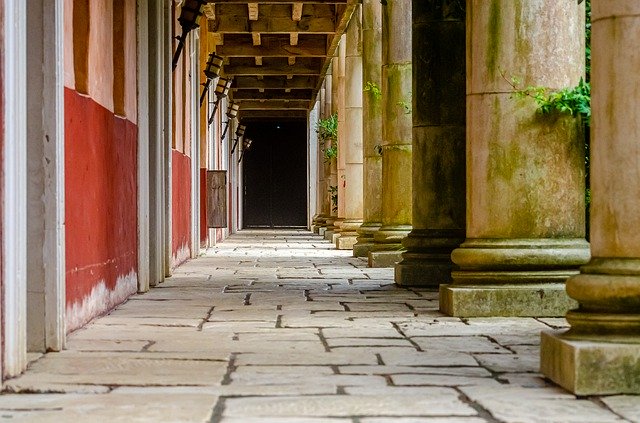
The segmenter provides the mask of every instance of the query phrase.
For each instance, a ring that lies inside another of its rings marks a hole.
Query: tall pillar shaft
[[[382,156],[379,151],[383,143],[382,138],[382,101],[381,92],[375,91],[381,89],[382,81],[382,4],[377,0],[363,0],[362,9],[362,82],[369,87],[363,98],[363,180],[363,223],[358,230],[359,237],[354,248],[354,257],[366,257],[374,244],[374,235],[381,226],[382,216]]]
[[[345,76],[344,80],[345,90],[344,126],[345,192],[344,215],[345,219],[342,223],[340,236],[336,241],[336,248],[341,249],[352,249],[356,242],[357,230],[363,223],[363,126],[362,103],[363,98],[362,69],[362,38],[361,34],[362,26],[361,6],[357,6],[347,29],[345,44]]]
[[[335,243],[336,238],[342,230],[342,223],[345,218],[346,190],[346,178],[345,174],[346,168],[346,147],[347,141],[345,137],[345,92],[346,82],[345,78],[346,52],[346,34],[343,33],[338,50],[337,71],[337,84],[337,104],[338,126],[338,143],[337,166],[337,187],[338,203],[337,218],[334,224],[336,227],[332,241]]]
[[[452,253],[452,260],[460,269],[452,273],[453,285],[441,286],[440,307],[445,313],[457,316],[561,316],[574,304],[566,295],[563,282],[578,271],[578,266],[589,261],[589,248],[585,238],[585,189],[583,132],[579,120],[567,114],[539,114],[534,99],[514,96],[509,81],[511,77],[522,78],[522,86],[541,86],[557,89],[575,86],[584,74],[584,5],[569,1],[545,0],[468,0],[467,5],[467,206],[466,241]]]
[[[402,243],[407,250],[403,255],[403,261],[396,266],[395,280],[401,286],[437,286],[442,283],[450,282],[452,266],[451,252],[464,241],[466,220],[465,207],[465,174],[466,70],[465,7],[464,2],[451,5],[449,0],[424,1],[414,0],[412,13],[413,21],[413,204],[412,231]]]
[[[592,253],[593,257],[587,266],[582,267],[581,273],[567,280],[567,292],[580,306],[566,315],[572,329],[562,334],[543,333],[540,365],[543,373],[567,389],[579,395],[600,395],[626,393],[640,394],[640,234],[637,229],[640,225],[640,181],[637,176],[640,171],[640,123],[637,118],[637,111],[640,107],[640,97],[629,94],[640,92],[640,56],[637,49],[637,41],[640,36],[640,3],[621,0],[592,0],[592,80],[594,89],[592,95],[591,183],[592,197],[590,223]]]
[[[369,253],[369,265],[375,267],[393,265],[400,260],[401,241],[411,232],[412,202],[412,85],[411,0],[387,0],[382,7],[382,55],[383,59],[382,74],[382,126],[383,130],[382,210],[382,226],[374,235],[375,246],[373,251]]]
[[[338,189],[338,169],[337,160],[335,157],[329,160],[329,174],[327,191],[327,195],[330,215],[327,221],[326,231],[324,235],[325,239],[331,240],[336,229],[336,222],[338,215],[337,191]],[[332,59],[330,71],[327,75],[327,83],[331,88],[327,90],[327,96],[330,107],[327,107],[327,112],[332,115],[338,113],[339,105],[338,106],[339,92],[339,54]]]

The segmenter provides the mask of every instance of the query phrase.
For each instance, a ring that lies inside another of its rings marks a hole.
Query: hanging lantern
[[[188,33],[199,26],[198,23],[200,17],[203,13],[203,9],[206,4],[207,0],[186,0],[182,7],[180,16],[178,20],[182,28],[182,33],[178,38],[178,46],[174,55],[172,63],[172,69],[175,70],[186,40]]]
[[[233,119],[237,116],[239,109],[239,104],[232,101],[231,101],[228,106],[227,112],[226,114],[228,118],[227,123],[226,121],[225,125],[221,138],[223,141],[225,137],[231,121]]]
[[[247,126],[240,124],[236,130],[236,138],[233,145],[231,152],[231,154],[233,154],[241,137],[243,137],[244,134]]]
[[[245,153],[251,146],[253,141],[251,139],[245,138],[243,141],[243,149],[242,151],[239,159],[238,162],[239,164],[241,162]]]
[[[214,53],[210,53],[209,58],[204,69],[204,73],[207,79],[204,85],[204,89],[202,94],[200,98],[200,106],[202,106],[210,87],[212,80],[219,77],[219,73],[223,63],[223,58],[219,56]]]
[[[232,78],[228,78],[220,77],[217,84],[216,88],[214,92],[216,97],[216,99],[213,110],[209,118],[208,123],[210,126],[212,123],[219,104],[222,99],[223,98],[227,97],[232,83]]]

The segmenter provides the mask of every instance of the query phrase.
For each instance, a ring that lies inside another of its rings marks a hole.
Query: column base
[[[336,241],[336,248],[340,250],[352,250],[357,241],[357,235],[353,235],[341,234],[339,238]]]
[[[563,283],[547,283],[549,284],[495,285],[459,285],[449,284],[440,286],[440,311],[450,316],[457,317],[562,317],[571,309],[577,307],[578,303],[570,298],[567,294]]]
[[[457,268],[451,260],[451,252],[464,241],[464,230],[442,230],[414,229],[402,243],[407,250],[403,255],[403,259],[395,268],[395,283],[401,286],[412,286],[437,287],[442,284],[451,282],[451,271]]]
[[[611,342],[601,339],[592,340],[583,338],[579,335],[570,335],[566,332],[543,332],[541,340],[541,372],[555,383],[577,395],[640,394],[640,336],[624,338],[625,343],[619,338],[612,337]]]
[[[368,267],[373,268],[386,268],[393,267],[402,260],[402,253],[405,251],[401,249],[395,250],[375,250],[381,246],[378,243],[374,248],[374,250],[368,253]],[[389,245],[389,247],[393,247],[393,245]]]
[[[333,237],[333,236],[335,233],[335,229],[326,229],[324,233],[324,239],[328,241],[332,241]]]
[[[326,230],[327,232],[327,227],[319,227],[318,230],[318,234],[323,237],[324,237]]]
[[[358,235],[356,244],[353,247],[353,253],[354,257],[368,257],[369,252],[373,249],[375,244],[374,239],[374,234],[380,229],[381,225],[380,223],[372,223],[368,222],[370,223],[365,223],[359,227],[357,231]]]

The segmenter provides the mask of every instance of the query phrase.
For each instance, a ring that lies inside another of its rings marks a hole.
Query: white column
[[[27,184],[26,147],[27,143],[26,102],[27,85],[26,80],[27,69],[26,62],[26,3],[22,0],[4,0],[4,43],[3,47],[4,61],[4,116],[3,171],[3,246],[3,269],[2,280],[4,295],[2,299],[3,325],[3,377],[15,376],[22,372],[26,366],[26,326],[27,226]]]

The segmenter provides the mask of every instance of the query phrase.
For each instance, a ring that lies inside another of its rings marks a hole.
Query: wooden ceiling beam
[[[267,77],[260,79],[256,77],[246,76],[239,76],[234,79],[233,86],[234,89],[265,89],[269,90],[274,89],[313,89],[317,84],[317,77],[297,77],[291,80],[281,77]]]
[[[272,64],[266,65],[263,60],[263,66],[259,67],[247,65],[228,65],[224,67],[225,74],[233,76],[254,76],[258,75],[269,76],[304,75],[321,75],[321,69],[317,67],[308,65],[304,63],[298,62],[294,66],[290,66],[286,63],[284,64]]]
[[[264,34],[287,34],[292,33],[315,34],[334,34],[336,30],[335,20],[329,17],[304,18],[300,21],[292,21],[289,17],[285,18],[281,17],[264,17],[256,21],[252,21],[246,18],[242,18],[237,16],[218,15],[216,20],[212,21],[208,21],[209,31],[213,32],[233,34],[248,34],[254,32],[258,32]]]
[[[308,89],[309,90],[294,90],[288,93],[281,90],[263,90],[263,92],[252,90],[239,90],[234,92],[233,96],[234,100],[308,100],[312,97],[312,90]]]
[[[257,21],[259,18],[259,4],[257,3],[247,3],[248,13],[249,20],[253,21]]]
[[[309,110],[309,100],[294,100],[290,101],[286,100],[239,100],[240,107],[240,111],[249,110],[273,110],[277,109],[292,110]]]
[[[254,0],[253,3],[264,4],[294,4],[298,3],[311,4],[346,4],[349,0]],[[209,0],[208,3],[221,4],[246,4],[249,2],[246,0]]]
[[[224,57],[253,57],[257,56],[270,57],[288,57],[292,56],[303,57],[327,57],[326,43],[321,40],[303,40],[296,45],[291,45],[288,43],[281,43],[270,42],[265,39],[261,45],[256,45],[254,40],[253,46],[247,42],[241,43],[228,40],[226,44],[222,46],[218,49],[218,54]]]
[[[280,120],[295,119],[307,119],[307,110],[266,110],[262,110],[247,110],[240,112],[240,118],[243,123],[253,120],[276,119]]]

